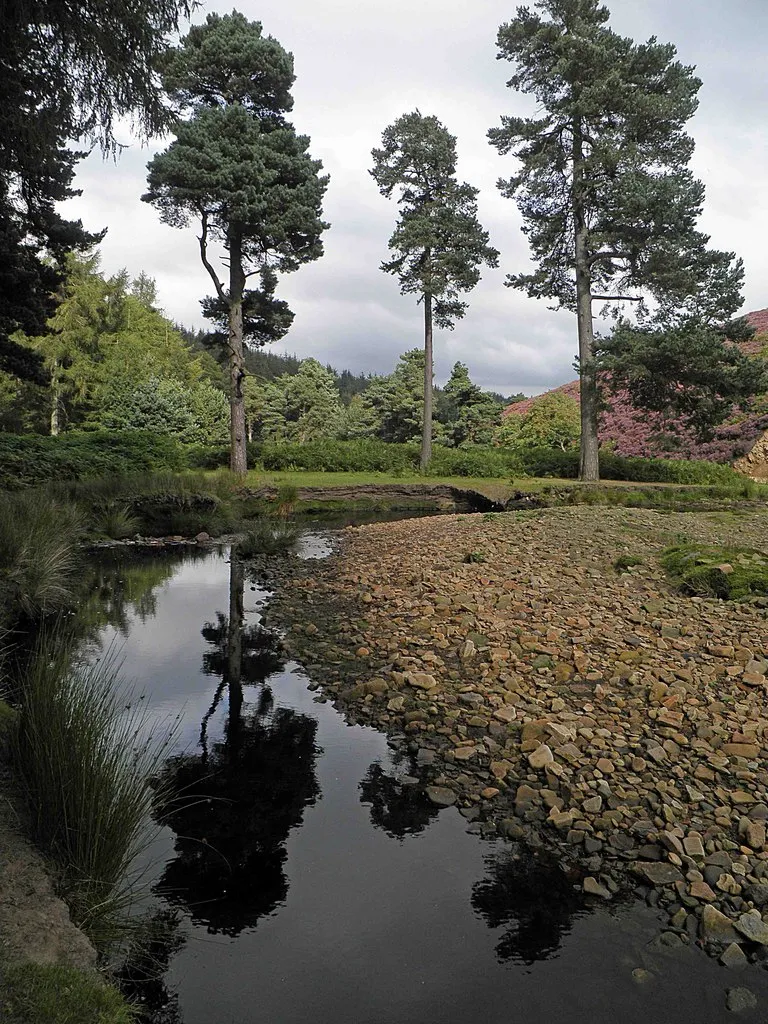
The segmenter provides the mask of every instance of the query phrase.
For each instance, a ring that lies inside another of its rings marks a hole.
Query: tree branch
[[[208,272],[214,284],[219,299],[223,302],[227,302],[227,297],[222,285],[212,265],[207,257],[208,211],[201,211],[201,228],[202,232],[198,239],[200,247],[201,260],[205,268]]]
[[[618,295],[591,295],[591,301],[620,301],[641,302],[643,297],[638,296]]]
[[[589,263],[590,267],[599,262],[606,259],[615,260],[629,260],[630,257],[626,254],[618,250],[605,250],[593,254],[589,259]]]

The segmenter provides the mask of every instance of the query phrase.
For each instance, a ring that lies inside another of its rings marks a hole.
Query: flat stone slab
[[[682,880],[683,876],[681,872],[672,864],[663,862],[654,862],[642,863],[637,864],[637,869],[648,882],[655,886],[661,886],[670,884]]]
[[[426,786],[425,793],[428,799],[434,804],[441,807],[446,807],[451,806],[457,802],[457,794],[453,791],[445,787],[435,786]]]

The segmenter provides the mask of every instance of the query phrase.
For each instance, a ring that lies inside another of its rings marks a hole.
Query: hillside
[[[609,444],[617,454],[628,456],[708,459],[717,462],[732,462],[750,453],[768,430],[768,402],[759,403],[757,410],[748,415],[738,414],[719,428],[711,441],[699,442],[682,421],[666,421],[661,415],[635,409],[624,392],[611,398],[611,407],[601,415],[599,431],[600,444]],[[740,343],[740,347],[747,355],[756,355],[765,347],[768,330],[768,308],[748,313],[746,317],[757,333],[748,341]],[[506,407],[503,415],[525,415],[542,396],[536,396]],[[579,380],[574,380],[551,391],[571,397],[577,403],[580,396]]]

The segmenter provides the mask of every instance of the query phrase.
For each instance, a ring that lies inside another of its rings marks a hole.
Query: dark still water
[[[222,552],[100,563],[97,590],[102,619],[99,644],[122,643],[125,677],[135,682],[160,729],[178,715],[179,725],[163,775],[183,794],[147,855],[145,903],[176,913],[175,942],[163,980],[149,994],[161,1005],[153,1019],[158,1024],[504,1024],[555,1020],[577,1024],[761,1021],[768,1015],[768,974],[758,967],[731,973],[694,948],[659,946],[657,917],[647,907],[602,905],[584,899],[557,867],[513,845],[481,840],[454,808],[437,812],[413,787],[414,765],[388,748],[385,737],[370,728],[347,726],[330,705],[322,703],[259,620],[266,595],[243,577],[242,567]],[[725,1009],[726,988],[745,985],[758,997],[758,1008],[735,1016]]]

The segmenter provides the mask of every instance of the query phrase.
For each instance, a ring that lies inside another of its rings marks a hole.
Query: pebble
[[[750,941],[763,945],[768,945],[768,924],[762,921],[759,911],[755,912],[742,914],[735,923],[736,929]]]
[[[554,761],[554,756],[550,747],[546,744],[542,744],[534,751],[528,755],[528,761],[531,767],[538,769],[550,764]]]

